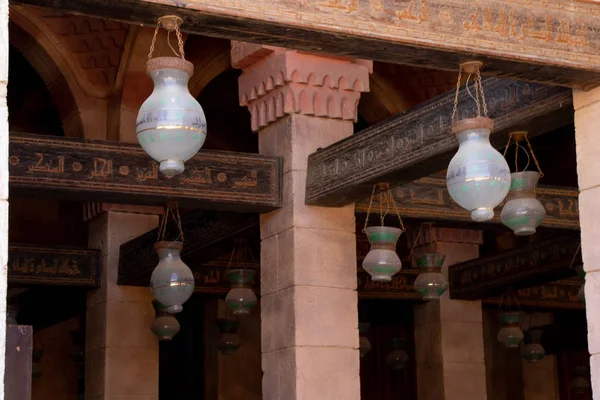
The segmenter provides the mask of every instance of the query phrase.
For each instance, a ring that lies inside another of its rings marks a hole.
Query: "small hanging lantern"
[[[359,346],[360,358],[364,358],[371,350],[372,346],[369,340],[366,335],[369,331],[370,325],[369,323],[359,323]]]
[[[527,137],[527,132],[519,131],[510,134],[504,153],[505,157],[512,140],[515,142],[515,172],[511,174],[511,184],[507,199],[501,213],[501,222],[514,231],[515,235],[521,236],[534,234],[546,215],[544,207],[536,197],[536,189],[538,180],[544,176],[540,166],[530,143]],[[518,159],[519,149],[522,149],[527,157],[527,163],[524,171],[519,172]],[[533,171],[526,171],[530,162],[530,158],[533,158],[539,172]],[[529,149],[529,153],[521,144],[522,140],[526,142]]]
[[[367,236],[371,246],[369,251],[365,257],[362,264],[364,270],[369,273],[373,281],[389,282],[396,273],[401,269],[402,265],[401,261],[396,251],[396,244],[401,234],[406,231],[388,184],[381,184],[373,186],[373,191],[371,196],[363,231]],[[374,226],[368,227],[369,218],[373,203],[375,193],[378,188],[382,190],[379,194],[380,218],[381,226]],[[384,226],[385,218],[389,211],[392,205],[400,223],[400,229],[394,227]]]
[[[224,355],[228,355],[233,353],[241,346],[241,342],[237,331],[239,325],[239,321],[234,318],[229,318],[225,319],[217,319],[217,326],[220,333],[219,338],[217,344],[217,349]]]
[[[184,172],[184,162],[194,156],[202,146],[206,137],[206,119],[201,106],[189,92],[188,82],[193,73],[194,68],[193,64],[185,59],[182,36],[180,30],[183,20],[176,16],[165,16],[158,19],[148,57],[147,71],[154,83],[154,91],[142,105],[137,116],[136,127],[137,138],[144,151],[160,164],[159,170],[169,177]],[[167,30],[167,43],[176,57],[160,57],[152,58],[158,32],[161,27]],[[170,35],[174,30],[178,43],[178,52],[171,46]]]
[[[440,296],[448,289],[448,283],[441,271],[445,259],[445,255],[437,253],[426,253],[415,256],[416,265],[421,271],[413,285],[415,290],[422,296],[424,300],[439,300]]]
[[[544,349],[541,344],[541,339],[543,331],[539,329],[530,329],[525,335],[524,345],[522,351],[522,356],[527,362],[532,363],[536,363],[540,361],[544,358],[546,354]]]
[[[471,212],[471,218],[475,221],[486,221],[492,219],[494,215],[493,209],[503,201],[509,190],[511,178],[509,168],[506,161],[498,151],[491,146],[489,137],[493,129],[493,121],[487,117],[487,110],[480,72],[481,62],[471,62],[460,65],[453,112],[452,117],[452,131],[456,136],[459,142],[459,149],[448,165],[446,181],[449,193],[453,200],[462,207]],[[460,84],[463,70],[469,74],[466,84],[466,91],[475,100],[477,117],[460,120],[456,120]],[[471,75],[475,75],[474,87],[475,91],[474,97],[469,90],[469,82]]]
[[[578,366],[574,368],[573,377],[570,382],[570,388],[572,393],[579,395],[585,394],[589,393],[591,389],[591,385],[589,379],[589,368],[585,366]]]
[[[502,325],[497,336],[497,340],[503,344],[507,348],[518,348],[524,337],[524,335],[520,327],[521,317],[521,312],[503,312],[498,315],[499,321]]]
[[[237,315],[244,315],[249,314],[251,309],[257,304],[258,300],[251,286],[255,279],[256,271],[249,269],[234,269],[227,272],[226,277],[231,284],[231,289],[228,293],[225,300],[226,304],[233,313]]]
[[[578,275],[582,278],[583,282],[578,292],[578,297],[581,302],[585,303],[585,279],[586,273],[584,269],[583,265],[579,265],[576,269]]]
[[[154,334],[158,337],[160,341],[171,341],[174,336],[180,331],[180,325],[177,320],[173,315],[168,313],[167,308],[158,302],[159,301],[154,300],[153,303],[154,308],[156,317],[152,324],[151,329]]]
[[[387,356],[385,362],[388,367],[395,371],[404,370],[408,364],[409,358],[404,348],[405,346],[405,342],[404,338],[393,338],[391,341],[391,352]]]
[[[155,243],[154,247],[159,257],[159,263],[152,273],[151,278],[151,283],[152,293],[155,299],[161,304],[166,307],[167,312],[171,314],[181,312],[183,308],[182,304],[186,302],[191,296],[195,288],[195,283],[193,274],[189,267],[181,260],[180,254],[183,247],[183,232],[181,226],[181,220],[178,208],[175,203],[169,203],[166,208],[159,229],[158,241]],[[166,241],[165,238],[167,227],[168,214],[172,215],[179,230],[179,235],[175,241]]]

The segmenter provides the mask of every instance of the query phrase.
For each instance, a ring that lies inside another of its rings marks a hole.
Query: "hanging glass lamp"
[[[581,266],[576,267],[577,274],[582,278],[583,282],[578,292],[578,297],[581,302],[585,303],[585,279],[586,273],[583,265],[579,265]]]
[[[527,362],[532,363],[536,363],[540,361],[544,358],[546,354],[544,349],[541,344],[541,339],[543,331],[539,329],[530,329],[525,335],[524,345],[522,351],[522,356]]]
[[[152,273],[151,278],[151,283],[152,293],[155,299],[165,307],[169,313],[177,313],[183,310],[183,304],[190,298],[194,291],[195,287],[195,283],[193,274],[189,267],[181,260],[180,254],[183,247],[183,243],[178,241],[174,242],[159,241],[155,243],[154,247],[159,257],[159,263]]]
[[[521,312],[503,312],[498,315],[499,321],[502,325],[497,336],[497,340],[503,344],[507,348],[518,348],[524,337],[524,335],[520,327],[521,317]]]
[[[402,265],[401,261],[396,252],[396,244],[402,232],[399,228],[384,226],[373,226],[364,229],[371,246],[369,251],[365,257],[362,264],[363,268],[370,274],[373,281],[381,281],[388,282],[392,280],[392,276],[396,274],[401,269]]]
[[[360,358],[364,358],[370,351],[372,347],[370,342],[366,335],[368,332],[371,324],[365,323],[359,323],[359,346]]]
[[[439,300],[440,296],[448,289],[448,283],[441,271],[445,259],[445,255],[437,253],[426,253],[415,256],[416,266],[421,270],[413,285],[414,289],[422,296],[424,300]]]
[[[233,313],[237,315],[242,315],[249,314],[251,309],[257,304],[257,298],[251,286],[255,279],[256,271],[249,269],[234,269],[227,272],[226,277],[231,284],[231,289],[228,293],[225,300],[226,304]]]
[[[233,353],[241,346],[241,342],[237,330],[239,325],[239,321],[234,318],[229,318],[225,319],[217,319],[217,326],[220,333],[219,338],[217,344],[217,349],[224,355],[228,355]]]
[[[590,372],[588,367],[584,366],[578,366],[574,368],[573,377],[570,382],[570,386],[571,392],[577,395],[581,395],[589,393],[591,389],[591,385],[589,379]]]
[[[194,156],[202,146],[205,140],[207,127],[206,120],[202,107],[190,93],[188,87],[188,83],[194,69],[193,64],[185,59],[182,37],[179,28],[182,22],[181,18],[174,16],[167,16],[160,18],[153,38],[146,70],[154,82],[154,91],[142,105],[137,116],[136,129],[138,141],[146,153],[160,164],[159,170],[167,176],[171,176],[182,173],[185,169],[184,162]],[[170,34],[173,30],[177,36],[179,53],[171,47],[176,57],[162,57],[152,58],[158,30],[161,26],[168,31],[167,42],[170,38]]]
[[[500,217],[503,224],[512,229],[517,236],[531,235],[535,233],[537,228],[543,220],[546,214],[544,207],[536,197],[535,191],[540,174],[535,171],[524,171],[522,172],[511,173],[511,184],[506,203],[503,208]]]
[[[405,345],[405,341],[404,338],[393,338],[391,341],[391,352],[387,356],[385,362],[388,367],[395,371],[406,369],[409,359],[408,355],[404,349]]]
[[[166,307],[154,299],[153,304],[155,311],[155,319],[152,324],[151,329],[154,334],[158,337],[160,341],[171,341],[174,336],[180,331],[180,326],[177,320],[173,315],[169,314]]]
[[[503,201],[510,188],[510,172],[507,162],[499,152],[491,146],[489,137],[493,130],[493,121],[487,117],[487,110],[480,72],[481,62],[466,62],[460,65],[453,112],[452,117],[452,131],[456,136],[459,143],[459,149],[448,165],[446,181],[449,194],[458,205],[471,212],[471,218],[475,221],[484,221],[491,220],[494,216],[493,209]],[[456,120],[461,79],[463,71],[469,74],[466,82],[465,89],[475,103],[477,117],[460,120]],[[475,75],[473,89],[468,88],[471,75]],[[475,92],[473,96],[471,89]]]
[[[451,161],[448,167],[446,180],[449,193],[453,200],[462,207],[471,212],[471,218],[475,221],[487,221],[494,217],[493,209],[503,201],[509,191],[511,179],[508,164],[499,152],[491,146],[489,138],[493,128],[493,122],[490,118],[479,117],[457,121],[453,124],[452,129],[459,142],[459,147],[458,151]]]

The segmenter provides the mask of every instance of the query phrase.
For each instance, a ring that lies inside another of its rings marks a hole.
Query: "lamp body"
[[[219,338],[217,344],[217,349],[224,355],[228,355],[234,353],[241,345],[241,341],[237,332],[238,327],[239,323],[237,319],[217,319],[217,326],[220,333]]]
[[[521,316],[519,312],[505,312],[499,314],[498,318],[502,326],[497,336],[497,340],[503,344],[507,348],[518,348],[524,337],[524,335],[520,327]]]
[[[488,118],[477,117],[456,122],[452,128],[459,142],[459,148],[448,167],[446,180],[449,193],[453,200],[462,207],[470,211],[473,221],[486,221],[492,219],[494,215],[493,209],[503,201],[509,191],[511,178],[508,164],[501,154],[491,146],[489,138],[494,123]]]
[[[166,307],[168,313],[177,313],[182,311],[183,305],[191,296],[195,288],[195,283],[193,274],[189,267],[181,260],[180,253],[183,247],[182,242],[168,242],[162,241],[155,243],[154,247],[159,257],[159,263],[152,273],[151,278],[151,283],[152,293],[155,299],[161,304]]]
[[[587,394],[591,390],[591,386],[589,378],[590,374],[589,368],[585,366],[578,366],[574,368],[573,377],[570,382],[570,386],[571,392],[578,395]]]
[[[530,363],[536,363],[540,361],[544,358],[546,354],[544,349],[540,342],[543,331],[538,329],[532,329],[527,332],[525,336],[525,340],[522,352],[522,357]]]
[[[396,252],[396,244],[402,232],[400,229],[394,227],[378,226],[372,226],[365,229],[366,234],[369,240],[371,246],[369,251],[362,263],[363,269],[369,273],[373,281],[384,281],[389,282],[392,278],[402,267],[401,261]]]
[[[422,296],[424,300],[439,300],[440,296],[448,289],[448,283],[441,271],[445,258],[445,255],[437,253],[427,253],[416,256],[416,266],[421,270],[413,285],[414,289]]]
[[[230,282],[232,286],[225,299],[226,304],[235,315],[244,315],[249,314],[251,309],[257,304],[257,298],[254,292],[250,287],[255,277],[256,271],[248,269],[234,269],[227,272],[227,278]]]
[[[159,301],[154,300],[153,305],[155,309],[155,313],[156,317],[151,326],[152,332],[158,337],[160,341],[169,341],[180,331],[180,327],[179,323],[176,318],[172,315],[168,313],[166,307],[158,302]]]
[[[137,116],[136,129],[138,141],[146,153],[160,164],[160,171],[169,177],[184,172],[184,162],[194,156],[202,146],[206,137],[206,119],[201,106],[189,92],[188,83],[193,71],[193,65],[189,62],[176,57],[160,57],[149,60],[147,70],[154,83],[154,90],[142,105]]]
[[[405,369],[408,363],[409,359],[408,355],[404,349],[404,338],[394,338],[391,342],[391,346],[392,350],[387,356],[385,362],[391,369],[395,371]]]
[[[544,207],[536,197],[535,191],[540,175],[537,171],[524,171],[511,174],[511,182],[507,200],[502,210],[500,218],[504,225],[513,230],[515,235],[521,236],[534,234],[546,215]]]
[[[366,323],[359,323],[359,350],[360,358],[364,358],[368,354],[372,348],[372,346],[369,340],[366,336],[366,334],[370,328],[370,324]]]

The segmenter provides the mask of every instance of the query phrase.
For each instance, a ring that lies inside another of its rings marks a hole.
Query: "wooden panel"
[[[184,248],[181,253],[184,263],[187,258],[200,252],[209,253],[213,256],[206,256],[205,259],[212,259],[217,248],[221,251],[218,255],[223,254],[222,243],[243,233],[259,225],[259,215],[228,212],[220,212],[199,210],[190,213],[182,218],[182,226],[185,236]],[[159,261],[153,246],[158,236],[158,228],[157,228],[120,246],[118,284],[148,286],[152,271]],[[168,233],[176,231],[174,223],[170,223],[167,229],[167,237],[174,237]],[[216,243],[221,243],[218,247]]]
[[[15,325],[6,325],[6,342],[5,369],[4,384],[5,398],[12,400],[31,400],[32,355],[33,345],[33,330],[31,326]]]
[[[579,301],[578,292],[584,281],[577,279],[568,279],[554,282],[541,284],[542,285],[517,290],[516,293],[519,304],[539,308],[568,309],[578,309],[585,310],[585,303]],[[482,299],[485,304],[499,304],[501,299],[498,295],[497,297]]]
[[[473,300],[499,295],[509,287],[518,288],[530,287],[574,275],[575,271],[570,266],[582,264],[579,250],[580,240],[578,236],[563,236],[544,240],[494,255],[454,265],[449,268],[450,297],[454,299]]]
[[[391,189],[400,213],[403,217],[427,220],[444,220],[472,222],[470,213],[459,206],[451,199],[447,190],[445,179],[434,177],[428,177]],[[537,196],[546,210],[547,215],[541,225],[548,228],[579,229],[579,221],[578,198],[579,192],[577,188],[542,186],[537,188]],[[356,203],[356,213],[366,213],[369,205],[369,199]],[[497,212],[494,219],[486,222],[500,224],[500,213]],[[377,199],[373,204],[373,210],[379,210],[379,203]],[[497,207],[498,211],[502,209],[504,203]]]
[[[186,172],[170,179],[159,173],[158,166],[143,150],[140,146],[115,142],[107,142],[18,134],[10,134],[9,157],[10,187],[12,195],[27,194],[45,196],[54,195],[79,200],[87,200],[97,202],[118,202],[132,204],[164,204],[169,201],[176,201],[185,207],[239,211],[262,212],[275,209],[281,205],[280,192],[280,159],[273,157],[267,157],[254,154],[214,151],[201,151],[186,163]]]
[[[386,181],[395,186],[402,185],[445,169],[458,148],[458,142],[451,132],[451,118],[455,93],[451,91],[381,123],[368,128],[350,137],[311,154],[308,160],[306,204],[325,206],[340,206],[362,200],[370,196],[373,184]],[[490,117],[495,121],[495,133],[491,136],[492,144],[498,148],[505,146],[508,132],[517,128],[529,131],[530,138],[573,123],[572,94],[568,89],[494,78],[487,78],[483,82]],[[476,115],[476,106],[463,87],[459,95],[458,116],[462,119]]]
[[[178,14],[185,19],[184,29],[194,33],[319,52],[442,69],[455,69],[459,62],[474,58],[480,59],[486,63],[486,71],[491,75],[580,87],[596,86],[600,80],[600,4],[587,0],[513,0],[468,2],[460,0],[191,0],[176,2],[169,0],[123,0],[111,2],[109,7],[104,0],[17,0],[12,3],[34,5],[146,24],[154,26],[157,16]]]
[[[58,285],[76,287],[98,287],[100,283],[100,250],[63,247],[43,247],[32,245],[25,245],[15,244],[9,246],[8,277],[8,283],[13,284],[40,285]]]

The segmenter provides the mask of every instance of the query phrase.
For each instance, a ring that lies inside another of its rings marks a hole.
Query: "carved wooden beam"
[[[458,142],[450,130],[453,105],[455,95],[453,91],[434,98],[427,102],[310,155],[308,161],[306,204],[325,206],[340,206],[359,201],[370,196],[373,184],[381,182],[388,182],[396,187],[445,169],[458,147]],[[492,136],[492,144],[498,148],[505,146],[508,132],[517,128],[529,131],[529,138],[573,123],[572,94],[569,89],[487,77],[483,82],[490,117],[495,121],[495,132]],[[474,104],[463,87],[459,95],[458,114],[461,119],[473,116],[477,113]]]
[[[10,244],[9,248],[8,271],[8,282],[12,285],[52,285],[78,287],[98,287],[100,283],[100,250],[65,247],[54,247],[17,244]]]
[[[485,71],[491,75],[584,88],[596,86],[600,81],[600,4],[587,0],[573,0],[565,4],[564,0],[532,1],[515,0],[505,1],[482,0],[476,3],[462,1],[430,0],[306,0],[300,1],[278,0],[118,0],[108,4],[103,0],[17,0],[12,2],[92,15],[154,26],[158,17],[171,14],[180,15],[184,20],[183,29],[193,33],[318,52],[433,68],[451,70],[467,59],[480,59],[486,64]]]
[[[217,247],[219,253],[223,254],[223,243],[259,225],[259,217],[255,214],[250,214],[199,210],[191,212],[182,218],[182,227],[185,237],[184,247],[181,254],[184,261],[193,254],[196,259],[199,252],[211,254],[204,257],[210,259],[214,258],[214,253]],[[153,247],[158,237],[158,227],[120,246],[118,284],[148,286],[151,274],[158,262],[158,257]],[[174,237],[168,232],[176,232],[176,228],[172,222],[167,226],[167,237]]]
[[[545,283],[541,285],[522,289],[516,291],[517,300],[521,306],[550,308],[559,309],[585,309],[585,304],[579,300],[578,293],[580,288],[583,283],[582,279],[575,278],[560,280],[555,282]],[[499,304],[501,300],[500,296],[482,299],[485,304]]]
[[[434,177],[428,177],[391,189],[399,211],[402,217],[424,220],[457,221],[472,222],[470,213],[459,206],[451,199],[447,190],[445,179]],[[578,189],[574,188],[543,186],[537,188],[537,197],[545,208],[547,215],[541,225],[548,228],[579,229]],[[363,214],[367,212],[370,200],[366,199],[356,204],[356,212]],[[501,223],[498,211],[494,219],[487,222],[494,223]],[[372,206],[374,210],[379,210],[379,204],[376,196]],[[503,203],[496,209],[501,210]]]
[[[214,151],[201,151],[186,163],[186,172],[169,179],[159,173],[157,165],[139,146],[115,142],[106,142],[11,133],[10,137],[9,156],[10,190],[13,195],[61,196],[79,200],[136,204],[164,204],[169,201],[177,201],[183,207],[252,212],[262,212],[275,209],[281,206],[280,181],[281,168],[279,158],[242,153]]]
[[[562,236],[544,240],[494,255],[458,264],[450,267],[448,272],[450,288],[450,295],[452,299],[475,300],[499,295],[509,288],[521,289],[538,285],[574,275],[575,271],[572,266],[581,264],[579,248],[580,240],[578,236]]]

